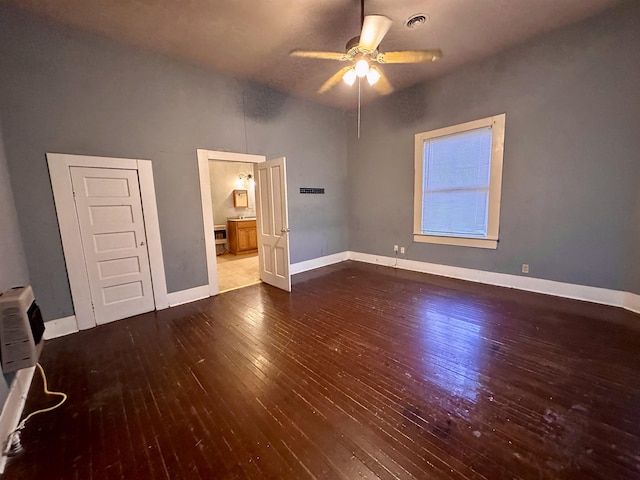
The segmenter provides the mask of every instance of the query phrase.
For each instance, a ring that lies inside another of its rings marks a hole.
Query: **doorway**
[[[255,182],[252,163],[217,160],[208,160],[211,195],[211,205],[213,216],[218,279],[220,292],[226,291],[251,285],[260,282],[258,250],[257,245]]]
[[[288,211],[286,189],[286,167],[284,158],[267,161],[263,155],[246,154],[198,149],[197,153],[202,206],[204,234],[210,295],[217,295],[221,291],[218,272],[218,261],[216,239],[216,228],[222,228],[224,223],[215,223],[212,205],[212,193],[209,167],[210,161],[220,161],[253,164],[253,178],[256,182],[255,201],[255,218],[235,218],[243,223],[241,231],[231,228],[227,220],[227,233],[229,237],[229,250],[234,239],[233,234],[237,235],[239,241],[251,247],[249,230],[254,229],[257,244],[260,280],[287,291],[291,291],[289,245]],[[241,205],[246,201],[243,195],[239,194],[236,199]],[[246,223],[252,220],[256,221],[253,225]],[[238,227],[232,223],[231,227]]]

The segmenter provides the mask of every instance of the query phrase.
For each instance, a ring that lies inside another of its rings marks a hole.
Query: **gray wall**
[[[271,89],[206,71],[83,32],[52,24],[6,6],[0,6],[0,114],[3,119],[3,135],[30,277],[46,320],[69,316],[73,311],[45,157],[45,152],[151,159],[153,163],[168,291],[173,292],[206,284],[207,276],[196,154],[197,147],[287,157],[291,237],[291,259],[293,263],[348,249],[345,203],[346,159],[345,119],[342,112],[288,96]],[[326,186],[327,195],[310,198],[296,193],[301,186]]]
[[[584,23],[552,33],[434,81],[387,97],[363,108],[362,137],[356,140],[355,119],[349,119],[349,184],[350,250],[393,257],[392,244],[409,246],[407,259],[520,275],[521,263],[529,263],[532,277],[640,293],[640,200],[640,3],[633,2]],[[414,134],[497,114],[506,112],[506,132],[499,248],[495,250],[412,243]]]
[[[0,293],[14,286],[27,285],[29,281],[26,260],[18,225],[17,215],[10,181],[0,123]]]
[[[407,258],[519,275],[521,262],[531,264],[530,276],[640,293],[640,163],[637,159],[640,148],[640,61],[640,6],[635,1],[585,23],[558,31],[433,82],[390,96],[363,108],[362,138],[356,141],[355,118],[345,119],[341,112],[288,96],[274,90],[200,69],[89,34],[56,25],[0,5],[0,112],[5,148],[30,277],[47,320],[73,314],[45,157],[46,151],[152,159],[169,292],[206,284],[206,269],[195,149],[202,148],[287,156],[292,263],[347,250],[392,256],[393,243],[409,246]],[[503,199],[500,244],[497,251],[411,243],[413,183],[413,134],[503,112],[507,113]],[[326,195],[299,195],[298,187],[325,187]]]
[[[0,293],[14,286],[25,285],[29,284],[29,279],[24,251],[18,225],[17,216],[9,176],[0,123]],[[15,372],[0,377],[0,409],[2,408],[8,395],[9,387],[15,377]]]

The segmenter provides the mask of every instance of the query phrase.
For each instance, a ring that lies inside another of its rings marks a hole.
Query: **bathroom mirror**
[[[248,194],[247,190],[233,190],[234,208],[248,208]]]

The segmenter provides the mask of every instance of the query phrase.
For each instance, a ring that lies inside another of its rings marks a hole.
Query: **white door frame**
[[[209,168],[209,161],[225,161],[249,163],[261,163],[266,161],[266,156],[259,155],[197,149],[197,154],[202,206],[204,234],[206,253],[209,288],[209,295],[212,296],[219,294],[219,286],[217,268],[217,262],[215,241],[213,233],[214,227],[213,214],[211,200],[211,190]]]
[[[79,330],[96,327],[96,319],[92,308],[89,281],[85,265],[80,231],[73,194],[70,166],[137,170],[138,174],[145,227],[155,306],[157,310],[168,308],[167,289],[163,258],[151,161],[145,160],[48,153],[46,154],[61,237],[63,249],[77,325]]]

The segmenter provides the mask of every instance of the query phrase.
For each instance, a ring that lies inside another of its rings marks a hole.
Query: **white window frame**
[[[498,243],[503,161],[505,125],[506,117],[505,113],[440,129],[415,134],[414,225],[413,233],[415,242],[442,244],[492,249],[496,249]],[[422,220],[424,165],[424,144],[426,140],[465,132],[485,127],[492,127],[492,139],[489,196],[487,234],[485,238],[458,236],[450,236],[430,235],[422,232]]]

